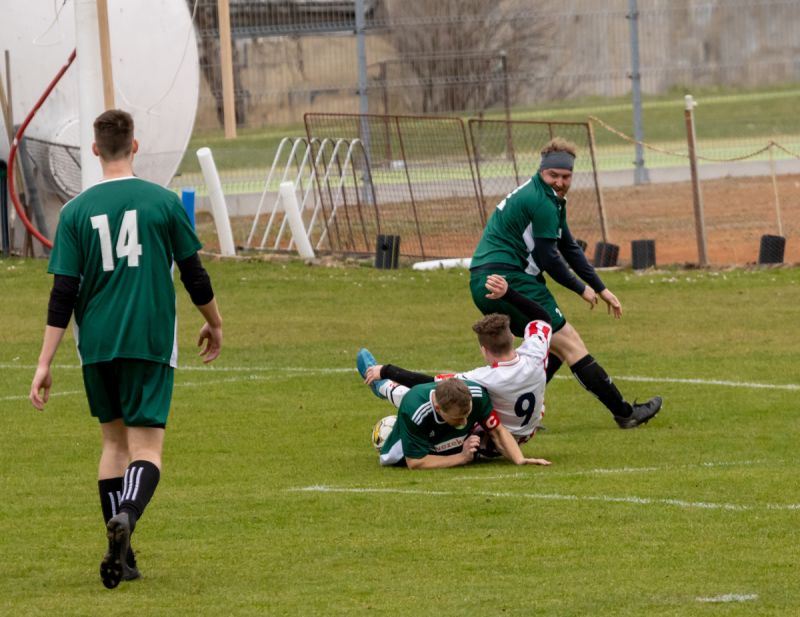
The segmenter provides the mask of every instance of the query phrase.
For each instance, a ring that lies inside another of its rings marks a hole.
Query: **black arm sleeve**
[[[191,299],[194,305],[198,306],[202,306],[209,303],[214,298],[214,294],[209,275],[202,265],[198,254],[194,253],[193,255],[183,260],[176,262],[181,274],[181,280]]]
[[[54,275],[54,280],[49,300],[47,318],[47,325],[60,328],[66,328],[68,324],[77,301],[80,284],[80,278],[61,275]]]
[[[553,239],[536,238],[534,248],[536,261],[544,271],[548,273],[556,282],[580,295],[584,292],[585,285],[579,280],[575,276],[569,269],[566,263],[560,254],[557,247],[557,241]]]
[[[390,364],[382,365],[380,373],[381,378],[385,379],[389,379],[403,386],[412,387],[419,384],[430,383],[435,381],[434,377],[425,374],[413,372]]]
[[[558,243],[558,250],[575,273],[594,290],[599,293],[606,288],[604,284],[593,267],[588,261],[583,251],[574,239],[568,228],[565,225],[562,229],[562,236]]]
[[[525,314],[528,321],[541,320],[551,324],[552,320],[549,314],[541,305],[517,292],[509,287],[504,295],[502,299],[520,310]]]

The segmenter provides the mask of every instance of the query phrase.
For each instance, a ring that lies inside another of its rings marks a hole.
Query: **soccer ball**
[[[377,451],[380,451],[384,443],[389,436],[395,424],[397,417],[396,415],[391,415],[383,418],[374,425],[372,432],[372,444]]]

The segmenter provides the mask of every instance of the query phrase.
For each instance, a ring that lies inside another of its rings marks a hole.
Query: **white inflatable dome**
[[[165,185],[172,179],[190,138],[197,108],[199,81],[197,43],[186,0],[108,0],[115,106],[133,114],[140,148],[135,160],[135,172],[141,177]],[[5,2],[0,27],[0,40],[10,55],[14,123],[20,125],[75,47],[75,1]],[[80,191],[79,151],[78,58],[63,77],[25,133],[26,137],[46,143],[32,142],[27,154],[44,174],[49,173],[51,182],[64,199]],[[7,160],[9,152],[3,119],[0,114],[0,159]]]

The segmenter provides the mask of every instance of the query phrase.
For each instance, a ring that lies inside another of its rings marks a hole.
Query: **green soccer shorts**
[[[492,313],[498,313],[507,314],[511,321],[511,330],[515,336],[522,337],[524,333],[524,328],[530,320],[524,313],[511,304],[503,300],[493,300],[485,297],[488,291],[485,286],[487,278],[490,274],[498,274],[505,277],[510,287],[525,297],[535,301],[543,307],[550,315],[552,322],[553,332],[560,330],[566,324],[566,319],[557,304],[556,300],[547,287],[544,277],[541,273],[535,277],[519,270],[505,271],[498,269],[497,271],[481,270],[470,273],[470,288],[473,301],[479,310],[485,315]]]
[[[83,377],[91,414],[98,419],[100,423],[105,423],[121,418],[126,426],[165,428],[168,417],[174,381],[174,369],[166,364],[137,359],[115,359],[108,362],[95,363],[82,366]]]

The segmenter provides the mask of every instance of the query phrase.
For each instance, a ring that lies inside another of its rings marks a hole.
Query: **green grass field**
[[[106,591],[96,571],[105,546],[95,475],[100,441],[95,421],[89,417],[71,334],[57,355],[52,397],[44,414],[29,406],[27,394],[40,344],[51,278],[43,261],[0,260],[0,306],[3,315],[0,393],[5,428],[0,434],[0,614],[12,616],[158,616],[545,615],[549,616],[794,615],[800,605],[796,538],[800,515],[797,396],[800,389],[800,339],[797,334],[800,270],[609,272],[602,275],[626,308],[620,322],[562,290],[557,292],[564,310],[627,397],[664,396],[664,411],[646,427],[630,431],[616,429],[609,414],[563,370],[549,386],[544,430],[523,451],[553,460],[552,467],[516,468],[502,460],[432,473],[380,468],[368,437],[373,423],[393,409],[362,386],[353,365],[356,350],[366,344],[378,359],[428,371],[466,369],[481,363],[469,326],[479,317],[469,298],[465,271],[381,271],[359,265],[326,268],[295,263],[207,262],[225,319],[225,349],[212,368],[199,365],[193,343],[202,320],[179,290],[181,367],[177,374],[161,484],[133,539],[145,579]]]

